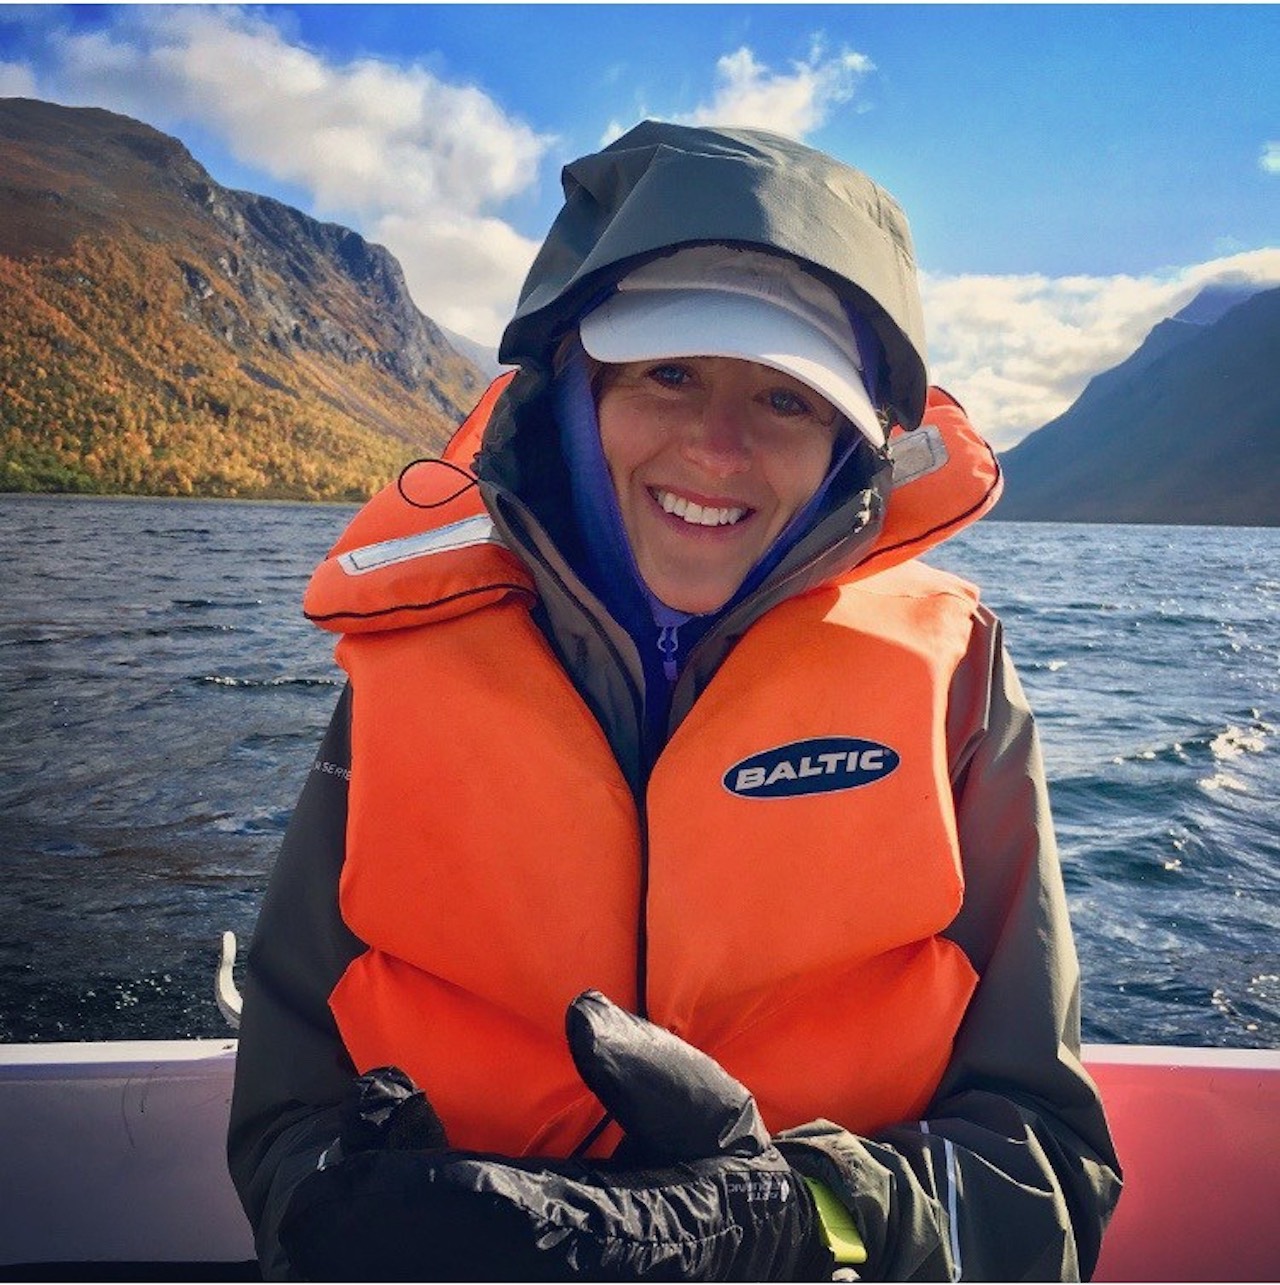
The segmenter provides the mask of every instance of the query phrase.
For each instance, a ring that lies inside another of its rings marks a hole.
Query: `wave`
[[[187,598],[173,598],[170,603],[175,607],[187,611],[220,610],[256,610],[264,605],[262,599],[257,598],[235,599]]]
[[[211,823],[211,828],[223,834],[238,835],[282,834],[285,830],[292,813],[292,807],[268,807],[256,808],[247,815],[234,816],[228,815],[215,818]]]
[[[1112,757],[1111,765],[1152,763],[1191,765],[1197,762],[1216,764],[1238,761],[1247,755],[1266,753],[1270,742],[1280,728],[1262,718],[1260,710],[1255,709],[1235,716],[1240,722],[1232,721],[1224,727],[1210,728],[1176,740]]]
[[[1228,727],[1210,742],[1210,748],[1215,757],[1221,760],[1234,759],[1246,753],[1259,753],[1265,750],[1268,736],[1274,734],[1277,729],[1273,726],[1259,720],[1250,727],[1244,728],[1233,726]]]
[[[283,676],[266,679],[248,679],[225,675],[205,675],[194,677],[190,680],[196,684],[245,689],[288,687],[338,687],[342,685],[342,680],[330,677]]]
[[[1250,787],[1236,772],[1227,770],[1227,765],[1237,766],[1246,755],[1263,753],[1267,749],[1268,739],[1277,730],[1273,725],[1257,720],[1252,725],[1243,727],[1230,725],[1212,739],[1208,747],[1217,765],[1211,775],[1198,779],[1197,786],[1206,791],[1222,790],[1244,794],[1250,792]]]

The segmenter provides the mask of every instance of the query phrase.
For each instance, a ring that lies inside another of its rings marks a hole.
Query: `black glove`
[[[520,1159],[443,1148],[443,1131],[425,1098],[401,1072],[385,1070],[360,1078],[339,1146],[296,1190],[281,1225],[281,1240],[294,1268],[310,1279],[523,1280],[829,1280],[833,1268],[807,1188],[773,1146],[750,1093],[709,1057],[669,1033],[619,1009],[597,992],[586,992],[571,1004],[567,1017],[568,1042],[580,1075],[627,1135],[611,1161]]]

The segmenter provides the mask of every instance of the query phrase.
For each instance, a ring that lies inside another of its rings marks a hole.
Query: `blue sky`
[[[923,275],[933,377],[957,394],[1000,448],[1062,411],[1091,375],[1125,357],[1153,324],[1214,279],[1280,280],[1280,8],[1272,5],[447,5],[0,6],[0,92],[120,110],[181,138],[221,182],[275,195],[315,215],[350,225],[397,253],[420,308],[447,327],[493,345],[559,197],[558,168],[644,116],[767,126],[800,138],[866,170],[899,198],[910,216]]]

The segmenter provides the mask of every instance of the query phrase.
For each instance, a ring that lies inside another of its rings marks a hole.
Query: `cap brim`
[[[834,405],[877,448],[885,443],[884,431],[854,362],[831,338],[789,311],[759,297],[707,289],[619,290],[580,322],[580,337],[584,350],[599,362],[620,363],[691,356],[724,357],[757,362],[795,377]]]

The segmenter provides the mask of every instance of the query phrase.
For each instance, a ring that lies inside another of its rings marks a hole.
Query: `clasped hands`
[[[674,1035],[617,1007],[598,992],[587,991],[570,1004],[565,1024],[570,1051],[582,1079],[623,1131],[625,1139],[611,1160],[514,1158],[450,1148],[444,1128],[424,1094],[401,1071],[387,1067],[358,1078],[346,1107],[342,1134],[295,1192],[281,1225],[281,1240],[296,1272],[316,1280],[830,1280],[833,1265],[806,1185],[775,1148],[749,1091],[709,1057]]]

